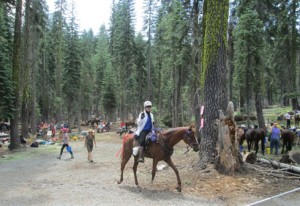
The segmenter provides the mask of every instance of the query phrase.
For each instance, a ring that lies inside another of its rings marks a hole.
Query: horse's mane
[[[164,132],[163,135],[167,138],[168,138],[174,135],[180,131],[185,130],[189,129],[187,128],[189,127],[178,127],[174,128],[171,128]]]

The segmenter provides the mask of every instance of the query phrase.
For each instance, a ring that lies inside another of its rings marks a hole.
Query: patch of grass
[[[290,111],[292,111],[292,107],[284,107],[276,106],[272,106],[266,109],[263,109],[263,112],[265,120],[269,120],[268,119],[272,122],[273,122],[277,121],[277,117],[285,114]]]
[[[56,153],[60,147],[61,146],[55,145],[49,145],[45,146],[41,145],[37,148],[33,148],[29,147],[16,149],[17,150],[9,151],[7,150],[4,155],[4,158],[0,158],[0,164],[6,161],[17,160],[27,159],[35,157],[39,157],[39,155],[43,154]]]

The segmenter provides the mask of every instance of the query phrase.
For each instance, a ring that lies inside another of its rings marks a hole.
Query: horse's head
[[[191,126],[186,130],[186,131],[184,135],[184,138],[183,139],[185,143],[189,145],[189,146],[193,148],[193,151],[197,152],[201,149],[200,148],[195,136],[195,127]]]

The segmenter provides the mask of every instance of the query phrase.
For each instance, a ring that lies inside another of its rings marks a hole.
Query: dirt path
[[[190,152],[184,155],[185,147],[182,143],[175,148],[173,161],[177,166],[182,179],[183,191],[179,194],[176,189],[176,179],[173,170],[167,167],[161,171],[158,171],[153,185],[151,183],[151,171],[152,161],[147,158],[145,164],[139,166],[138,170],[139,188],[135,187],[132,169],[133,162],[131,158],[124,172],[124,182],[120,185],[116,184],[120,174],[120,158],[115,156],[121,145],[121,140],[116,134],[112,133],[97,134],[97,146],[94,150],[94,163],[87,162],[87,153],[82,141],[72,142],[75,159],[70,160],[70,155],[64,152],[61,160],[57,159],[61,146],[41,146],[37,148],[26,148],[17,153],[8,153],[0,161],[0,205],[126,205],[130,206],[139,205],[197,205],[244,205],[264,198],[295,187],[300,182],[278,189],[278,185],[284,185],[281,181],[269,180],[265,183],[261,183],[257,176],[253,176],[249,181],[249,175],[234,177],[222,176],[212,171],[207,173],[199,173],[196,168],[198,153]],[[269,188],[265,185],[275,185]]]
[[[120,158],[116,158],[115,154],[120,148],[121,139],[109,139],[116,134],[105,133],[98,136],[97,141],[98,145],[94,150],[94,163],[88,163],[86,148],[83,147],[83,142],[71,142],[74,153],[75,159],[71,160],[69,155],[65,151],[61,160],[56,159],[60,149],[60,146],[41,146],[38,148],[28,148],[21,152],[16,154],[7,154],[5,158],[0,161],[0,167],[1,181],[0,188],[1,200],[0,205],[131,205],[151,205],[155,204],[170,205],[199,205],[199,201],[203,205],[219,205],[221,202],[191,196],[184,193],[178,193],[175,189],[176,183],[174,182],[175,176],[171,170],[166,170],[170,175],[169,183],[162,189],[158,188],[160,179],[158,174],[153,185],[150,184],[151,170],[151,162],[148,158],[145,165],[140,167],[139,175],[140,188],[135,187],[132,172],[132,160],[129,162],[124,175],[125,181],[120,185],[116,184],[120,174],[119,168],[120,166]]]

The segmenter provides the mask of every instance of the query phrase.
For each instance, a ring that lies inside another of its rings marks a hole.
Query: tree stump
[[[217,145],[218,153],[215,164],[215,169],[219,171],[219,173],[226,174],[233,174],[236,172],[241,170],[241,166],[243,162],[239,153],[238,149],[237,134],[236,130],[237,130],[236,122],[234,120],[234,110],[233,103],[229,101],[226,112],[226,117],[221,110],[219,112],[219,120],[217,120],[218,126],[218,141]]]
[[[283,155],[281,159],[280,158],[279,162],[284,163],[293,163],[300,164],[300,153],[298,152],[291,152],[288,154]]]
[[[245,162],[252,164],[254,164],[257,160],[257,155],[253,152],[249,153],[245,158]]]

